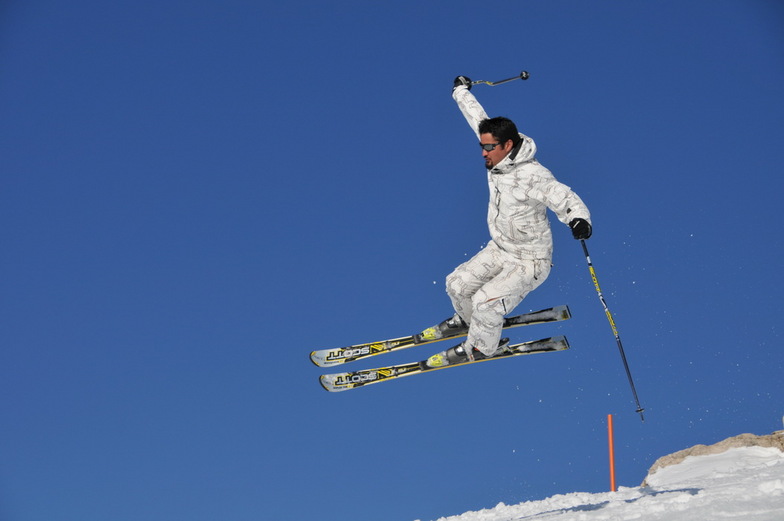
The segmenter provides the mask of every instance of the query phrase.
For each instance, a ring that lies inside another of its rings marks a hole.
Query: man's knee
[[[501,323],[507,312],[505,298],[494,298],[490,299],[481,291],[474,296],[473,300],[474,318],[478,318],[484,323],[489,325],[492,324]]]
[[[470,296],[466,294],[466,285],[457,271],[454,271],[446,277],[446,291],[450,298],[454,299],[457,298],[466,298]]]

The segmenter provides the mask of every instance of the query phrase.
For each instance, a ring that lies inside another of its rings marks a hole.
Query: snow
[[[495,508],[448,517],[442,517],[437,521],[622,521],[629,520],[652,521],[698,521],[709,520],[784,521],[784,454],[778,448],[753,446],[733,448],[723,453],[688,457],[678,464],[658,469],[646,478],[647,486],[626,488],[621,486],[616,492],[596,493],[572,493],[553,496],[543,500],[526,502],[516,505],[499,504]]]

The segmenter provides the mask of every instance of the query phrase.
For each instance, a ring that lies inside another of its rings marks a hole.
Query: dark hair
[[[517,146],[521,140],[515,124],[510,119],[503,117],[495,117],[480,121],[478,129],[480,134],[489,133],[502,144],[507,142],[508,140],[512,140],[514,146]]]

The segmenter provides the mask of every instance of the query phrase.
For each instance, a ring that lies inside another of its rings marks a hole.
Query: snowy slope
[[[439,521],[497,521],[530,520],[565,521],[619,521],[623,520],[668,521],[736,520],[751,521],[784,521],[784,454],[775,447],[737,447],[719,454],[689,456],[679,464],[659,469],[646,478],[647,487],[621,488],[616,492],[591,494],[577,492],[509,506],[502,503],[493,508],[439,519]]]

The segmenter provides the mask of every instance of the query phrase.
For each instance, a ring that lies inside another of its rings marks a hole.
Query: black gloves
[[[592,228],[591,224],[587,221],[581,218],[576,218],[569,222],[569,227],[571,228],[574,239],[581,240],[590,238],[592,234]]]
[[[472,84],[471,79],[465,76],[459,76],[455,78],[454,83],[453,90],[458,87],[461,86],[466,86],[470,91]]]

